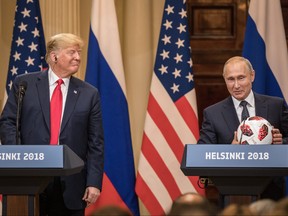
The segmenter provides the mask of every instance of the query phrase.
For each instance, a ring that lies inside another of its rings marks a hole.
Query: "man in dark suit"
[[[268,120],[274,128],[272,130],[273,140],[273,144],[277,144],[288,143],[288,112],[285,101],[281,98],[262,95],[256,93],[252,91],[252,86],[255,76],[255,72],[250,62],[246,59],[239,56],[230,58],[225,64],[223,71],[223,76],[230,95],[229,97],[213,105],[206,108],[203,113],[203,120],[202,127],[200,131],[200,137],[197,143],[200,144],[239,144],[239,140],[237,138],[237,129],[241,121],[241,115],[243,108],[240,104],[242,100],[247,102],[247,108],[250,116],[260,116]],[[262,197],[267,197],[277,200],[284,196],[284,178],[278,179],[276,184],[272,186],[268,186]],[[275,183],[274,180],[271,184]]]
[[[49,70],[21,75],[15,78],[12,88],[0,119],[0,136],[2,144],[16,144],[16,129],[17,93],[19,89],[19,83],[27,82],[27,89],[23,101],[20,122],[21,132],[20,139],[22,144],[57,144],[59,145],[64,144],[71,148],[84,162],[84,168],[79,174],[63,177],[55,177],[55,179],[40,196],[40,215],[84,215],[85,208],[96,201],[100,194],[102,184],[104,161],[104,146],[102,122],[102,118],[100,106],[100,98],[98,90],[89,84],[73,76],[79,69],[81,59],[80,56],[83,45],[83,40],[76,35],[64,33],[53,36],[47,44],[46,60],[49,65]],[[61,101],[62,110],[60,120],[60,128],[56,132],[56,137],[52,142],[51,131],[52,118],[49,117],[56,111],[50,112],[50,102],[53,92],[56,88],[58,79],[62,79],[61,83],[62,103]]]

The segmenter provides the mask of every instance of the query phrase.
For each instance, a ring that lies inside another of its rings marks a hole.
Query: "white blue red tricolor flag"
[[[5,102],[12,86],[15,77],[20,74],[31,72],[36,72],[48,67],[45,58],[46,51],[44,34],[43,30],[42,23],[40,8],[38,0],[17,0],[15,11],[14,27],[13,32],[9,64],[6,86],[6,89],[4,102]]]
[[[204,193],[197,186],[198,177],[188,177],[184,175],[180,169],[181,160],[185,144],[196,144],[199,137],[199,133],[197,109],[195,87],[193,77],[190,43],[186,5],[186,0],[166,0],[163,15],[158,46],[152,79],[145,122],[143,138],[136,183],[136,190],[137,194],[151,215],[163,215],[169,211],[173,200],[183,193],[190,192],[195,192]]]
[[[288,100],[288,56],[286,39],[285,34],[280,0],[251,0],[248,14],[243,52],[243,56],[250,60],[256,72],[255,80],[253,84],[253,88],[256,92],[268,95],[277,96],[284,98],[287,104]],[[286,176],[286,194],[288,194],[288,179]]]
[[[268,95],[284,97],[287,103],[288,101],[288,55],[281,7],[280,0],[251,0],[250,2],[246,28],[245,38],[243,50],[243,56],[250,60],[256,72],[255,80],[253,84],[253,88],[256,92]]]
[[[130,128],[129,117],[123,66],[117,20],[114,2],[114,0],[92,0],[91,26],[89,38],[88,56],[86,74],[85,80],[99,89],[101,100],[101,105],[103,118],[105,153],[103,186],[101,194],[95,205],[88,208],[85,214],[89,214],[96,208],[107,205],[115,205],[129,209],[135,215],[139,215],[138,199],[134,190],[135,184],[135,173]]]

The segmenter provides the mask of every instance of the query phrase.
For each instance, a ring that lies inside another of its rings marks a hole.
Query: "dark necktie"
[[[241,116],[241,123],[244,119],[245,120],[249,117],[249,113],[247,107],[248,102],[246,101],[241,101],[240,105],[243,107],[242,113]]]
[[[50,144],[53,145],[57,145],[58,143],[59,136],[60,126],[62,111],[62,96],[61,85],[63,84],[63,80],[62,79],[58,79],[60,80],[57,80],[57,85],[54,90],[53,93],[50,103],[50,126],[51,124],[50,133],[51,133],[50,140]]]

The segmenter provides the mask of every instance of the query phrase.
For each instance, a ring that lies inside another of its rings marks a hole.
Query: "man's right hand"
[[[237,131],[234,131],[234,137],[231,144],[240,144],[240,143],[237,138]]]

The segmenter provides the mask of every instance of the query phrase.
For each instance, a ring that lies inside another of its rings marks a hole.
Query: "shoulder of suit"
[[[269,100],[276,101],[282,101],[285,99],[275,96],[271,96],[262,94],[254,93],[255,100],[260,99],[264,100],[268,100],[269,102]]]

